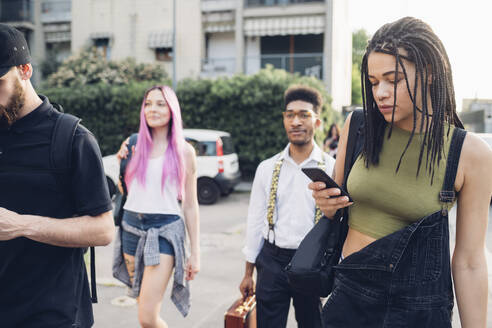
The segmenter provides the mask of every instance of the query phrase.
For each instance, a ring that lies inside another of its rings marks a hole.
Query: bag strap
[[[360,147],[356,147],[361,144],[361,140],[359,137],[361,133],[361,128],[363,124],[364,120],[364,114],[362,110],[356,110],[352,112],[352,114],[349,129],[346,151],[344,168],[344,172],[343,187],[346,191],[346,185],[348,177],[352,167],[361,151]]]
[[[136,146],[138,139],[138,135],[139,134],[135,133],[130,136],[128,146],[127,144],[128,154],[127,158],[121,159],[120,166],[120,172],[119,177],[122,187],[124,196],[128,194],[128,192],[124,177],[125,177],[126,170],[127,166],[130,161],[133,154],[132,150],[133,146]]]

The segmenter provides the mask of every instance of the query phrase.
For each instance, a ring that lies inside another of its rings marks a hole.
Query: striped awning
[[[113,33],[109,32],[94,32],[90,34],[90,38],[94,40],[97,39],[112,39],[113,37]]]
[[[309,15],[307,16],[275,17],[255,18],[247,18],[244,23],[244,32],[246,36],[264,36],[287,35],[310,34],[320,34],[324,33],[325,27],[325,17],[321,15]]]
[[[235,30],[235,26],[234,22],[220,22],[215,23],[206,23],[204,26],[204,31],[208,33],[226,32],[230,32]]]
[[[56,32],[45,32],[45,42],[50,43],[62,42],[66,42],[71,41],[71,32],[69,31],[58,31]]]
[[[173,44],[173,32],[168,30],[164,31],[158,31],[150,32],[148,38],[148,47],[152,49],[161,48],[172,48]]]

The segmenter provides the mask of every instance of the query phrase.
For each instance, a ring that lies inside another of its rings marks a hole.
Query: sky
[[[349,4],[349,19],[353,31],[363,28],[371,35],[380,27],[386,23],[393,21],[405,16],[412,16],[421,19],[430,25],[434,31],[444,44],[450,60],[452,69],[458,110],[461,110],[463,98],[483,98],[492,99],[492,0],[468,0],[464,1],[440,0],[348,0]]]

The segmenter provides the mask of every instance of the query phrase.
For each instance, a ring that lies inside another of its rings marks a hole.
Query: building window
[[[157,61],[167,62],[172,61],[173,57],[173,53],[172,48],[168,47],[164,48],[155,48],[155,57]]]
[[[110,45],[110,39],[108,38],[98,38],[93,40],[94,44],[94,45],[96,48],[102,55],[104,57],[108,60],[110,59],[111,52]]]

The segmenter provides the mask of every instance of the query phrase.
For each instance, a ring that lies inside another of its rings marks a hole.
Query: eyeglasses
[[[288,111],[284,111],[283,114],[284,119],[288,120],[289,121],[293,121],[296,116],[298,116],[299,120],[304,121],[306,121],[312,118],[314,113],[310,111],[294,111],[290,110]]]

